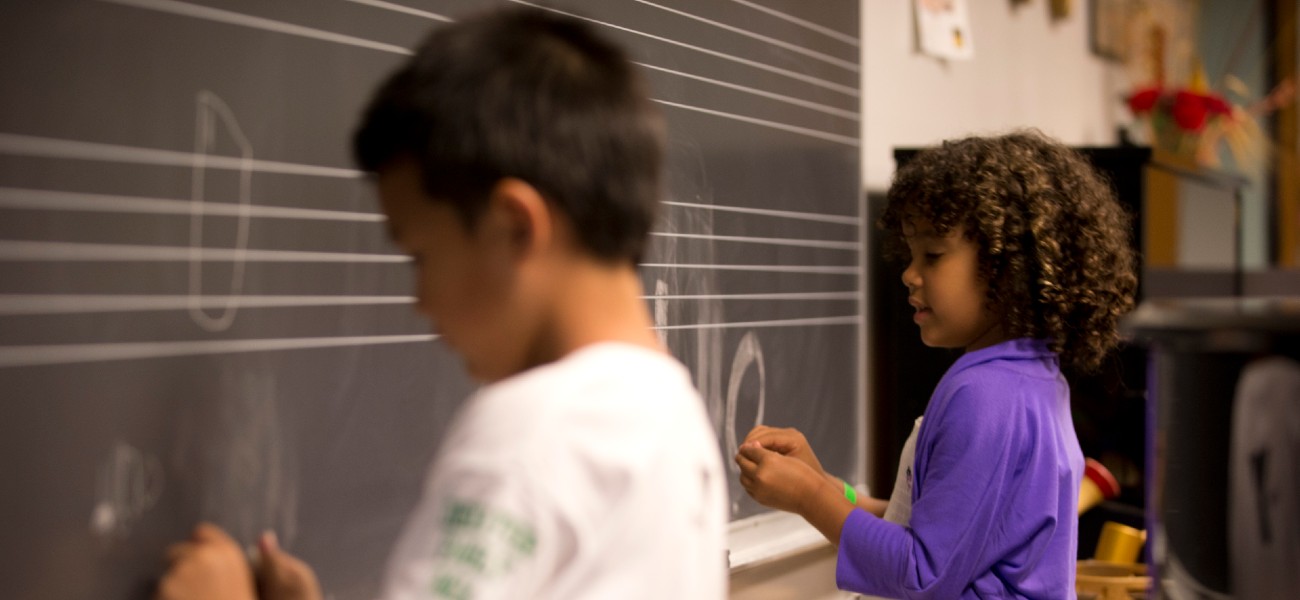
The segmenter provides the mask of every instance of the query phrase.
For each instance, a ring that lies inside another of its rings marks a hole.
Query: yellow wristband
[[[856,505],[857,501],[857,497],[856,490],[846,481],[844,481],[844,495],[847,500],[852,504]]]

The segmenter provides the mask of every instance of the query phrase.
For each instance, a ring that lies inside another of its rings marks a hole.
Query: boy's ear
[[[554,217],[547,202],[538,190],[526,182],[516,178],[503,178],[494,185],[489,195],[489,212],[493,213],[491,220],[503,235],[512,255],[518,257],[544,249],[551,244],[555,228]]]

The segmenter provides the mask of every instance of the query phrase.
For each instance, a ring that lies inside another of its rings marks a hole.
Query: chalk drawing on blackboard
[[[747,331],[740,341],[733,359],[728,384],[727,384],[725,433],[728,446],[728,455],[735,455],[739,449],[736,432],[736,415],[739,402],[741,384],[751,364],[755,367],[758,380],[755,420],[753,424],[745,428],[746,432],[753,427],[762,424],[765,407],[765,368],[761,345],[754,331]]]
[[[96,501],[91,513],[90,528],[93,535],[106,543],[129,536],[134,524],[156,504],[162,493],[164,485],[164,477],[161,462],[156,456],[149,455],[127,443],[118,441],[111,447],[107,456],[101,463],[97,472],[96,491]]]
[[[225,331],[233,324],[243,288],[247,249],[251,224],[251,180],[253,169],[253,151],[251,145],[228,106],[215,94],[206,89],[197,94],[195,141],[192,172],[189,268],[189,313],[193,321],[203,329],[213,332]],[[224,304],[218,316],[210,315],[205,308],[203,288],[203,265],[210,248],[203,243],[205,206],[208,185],[207,168],[208,158],[223,140],[228,140],[236,146],[235,158],[239,161],[237,199],[238,213],[228,294],[224,294]]]
[[[745,376],[752,364],[755,368],[758,381],[756,400],[756,411],[753,424],[745,427],[745,432],[763,423],[766,399],[765,394],[766,383],[765,368],[761,345],[755,332],[751,330],[746,332],[740,341],[733,359],[728,383],[725,410],[725,439],[727,446],[727,456],[735,456],[738,451],[738,443],[736,431],[737,411],[740,399],[740,390]],[[739,468],[734,462],[728,461],[729,468],[735,473],[739,474]],[[740,510],[737,502],[733,502],[732,511]]]
[[[656,328],[655,332],[660,342],[664,347],[668,347],[668,331],[660,328],[667,325],[668,315],[668,300],[664,297],[668,295],[669,289],[667,283],[662,279],[656,279],[654,293],[654,324]]]
[[[293,423],[282,418],[280,379],[274,370],[256,359],[235,359],[223,364],[220,374],[218,402],[187,413],[177,425],[178,444],[169,458],[169,469],[197,478],[199,518],[222,525],[235,539],[252,540],[265,530],[274,530],[284,544],[291,544],[296,537],[298,525],[299,481],[296,456],[291,450],[295,441]]]

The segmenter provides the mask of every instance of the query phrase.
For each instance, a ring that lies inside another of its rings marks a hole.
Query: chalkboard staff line
[[[663,201],[662,204],[672,206],[730,212],[744,213],[776,217],[834,223],[856,226],[861,227],[861,221],[859,217],[806,212],[765,209],[737,206],[682,202],[676,201]]]
[[[756,95],[844,118],[856,122],[860,120],[858,113],[755,88],[710,78],[638,61],[631,61],[640,66],[686,78],[705,82]],[[452,18],[442,15],[380,0],[344,0],[351,2],[449,23],[454,22]],[[776,13],[789,21],[790,17],[781,13]],[[854,63],[853,67],[856,72],[858,67]],[[852,45],[857,46],[856,40]]]
[[[100,212],[135,214],[174,215],[199,215],[237,218],[241,217],[356,222],[383,222],[387,219],[379,213],[348,212],[290,207],[212,202],[194,202],[190,200],[111,195],[0,187],[0,208],[49,211]],[[729,242],[748,243],[856,251],[861,249],[861,243],[856,241],[843,241],[667,232],[650,232],[652,236],[672,238],[701,239]]]
[[[719,86],[741,91],[786,103],[799,106],[827,114],[844,118],[854,122],[859,122],[860,118],[857,112],[841,109],[818,103],[742,85],[714,79],[641,62],[633,61],[637,65],[647,68],[672,74],[682,77],[714,84]]]
[[[763,63],[656,35],[602,21],[523,0],[508,0],[515,3],[570,16],[610,28],[645,37],[669,44],[674,45],[781,75],[845,94],[856,99],[860,92],[855,88]],[[408,10],[404,7],[386,2],[366,1],[363,4],[449,22],[453,19],[432,13],[420,15],[421,11]],[[151,4],[184,4],[169,0],[102,0],[112,2],[137,4],[144,2]],[[818,53],[814,53],[830,60],[849,65],[855,73],[858,69],[856,64]],[[792,44],[770,38],[765,39],[792,47],[803,53],[812,52]],[[752,37],[758,34],[740,31],[744,34]],[[149,6],[158,10],[168,10],[161,7]],[[652,6],[662,7],[646,2]]]
[[[793,265],[758,265],[736,264],[692,264],[670,263],[640,263],[638,267],[649,268],[691,269],[717,270],[780,272],[819,274],[850,275],[859,275],[859,266]]]
[[[715,116],[800,134],[857,148],[860,144],[858,138],[830,133],[814,129],[798,126],[721,111],[653,98],[651,99],[656,102],[664,105],[693,111]]]
[[[634,1],[701,22],[795,52],[826,63],[840,67],[855,73],[859,71],[858,64],[811,50],[786,41],[755,33],[730,25],[667,7],[645,0],[634,0]],[[345,0],[351,2],[445,22],[454,22],[452,18],[442,15],[380,0]]]
[[[694,239],[702,239],[731,242],[752,243],[840,250],[848,250],[857,251],[861,249],[861,243],[854,241],[835,241],[804,239],[737,236],[706,234],[651,232],[651,236],[660,237]]]
[[[646,295],[640,298],[648,300],[785,300],[857,300],[862,294],[858,291],[839,291],[837,292],[805,292],[771,293],[707,294]]]
[[[507,0],[513,3],[525,5],[576,18],[614,29],[685,48],[741,64],[781,75],[846,95],[856,99],[861,95],[857,88],[833,82],[764,63],[729,54],[614,24],[524,0]]]
[[[735,26],[689,13],[685,11],[667,7],[647,0],[633,0],[633,1],[700,22],[794,52],[808,57],[855,73],[859,73],[859,66],[855,63],[841,59],[782,40],[748,31]]]
[[[409,263],[412,259],[406,255],[287,250],[242,249],[203,247],[191,247],[13,240],[0,240],[0,261],[74,261],[97,262],[149,262],[154,261],[259,262],[326,263]]]
[[[639,66],[744,92],[793,105],[848,119],[857,122],[861,119],[857,112],[838,108],[777,93],[685,72],[643,62],[631,61]],[[452,22],[455,20],[443,15],[411,8],[379,0],[345,0],[352,2],[445,22]]]
[[[361,170],[257,159],[250,159],[208,154],[62,139],[0,132],[0,154],[92,160],[107,160],[194,168],[197,157],[201,157],[205,168],[354,179],[365,175]],[[815,138],[855,147],[860,146],[857,138],[829,133],[818,130],[652,98],[657,103]]]
[[[253,308],[401,305],[414,304],[415,298],[411,296],[302,296],[241,295],[237,296],[139,295],[53,294],[0,294],[0,316],[27,315],[181,310],[195,308],[225,308],[233,305],[242,309]]]
[[[64,139],[33,136],[9,133],[0,133],[0,154],[36,157],[132,163],[193,168],[201,157],[205,168],[232,170],[249,170],[254,172],[353,179],[362,177],[365,173],[359,170],[256,159],[246,159],[227,156]]]
[[[353,336],[267,339],[209,340],[157,342],[132,342],[14,346],[0,346],[0,368],[21,367],[171,357],[327,348],[427,342],[438,338],[431,334],[412,335]]]
[[[407,14],[420,17],[449,23],[454,22],[454,19],[443,15],[431,12],[417,9],[394,3],[377,0],[344,0],[346,1],[369,6]]]
[[[0,368],[26,367],[156,358],[345,347],[427,342],[437,339],[437,335],[427,334],[397,335],[222,340],[204,340],[157,342],[130,342],[12,346],[0,346]],[[662,330],[747,328],[842,325],[862,323],[859,315],[744,322],[673,325],[654,327]]]
[[[307,38],[376,50],[403,55],[411,55],[411,50],[399,46],[336,33],[220,9],[194,5],[174,0],[99,0],[106,2],[169,13],[206,20],[299,36]],[[751,88],[729,84],[695,75],[696,79],[747,91]],[[370,6],[396,10],[391,3],[375,2],[364,2]],[[805,78],[821,81],[814,78],[768,66],[798,79]],[[819,104],[825,109],[821,111],[839,115],[849,112]],[[760,94],[775,100],[782,100],[789,97],[768,92]],[[792,104],[809,107],[818,103],[799,101]],[[650,65],[642,65],[671,73],[680,72]],[[720,53],[716,54],[738,61],[748,60]],[[429,12],[427,18],[449,19]],[[417,14],[425,11],[410,11],[401,11],[407,14]],[[706,49],[696,48],[703,52],[714,53]],[[825,85],[838,85],[827,82],[821,82]],[[859,96],[854,89],[853,97]],[[663,38],[666,42],[678,43]],[[633,30],[626,30],[635,33],[640,33]]]
[[[396,46],[273,20],[202,6],[193,5],[175,0],[99,0],[105,2],[164,12],[218,22],[249,27],[390,52],[405,55],[412,54],[409,50]],[[787,124],[679,103],[653,99],[657,102],[720,117],[726,117],[749,123],[853,146],[859,146],[855,138]],[[605,24],[620,29],[627,29],[617,26]],[[714,53],[705,48],[699,50]]]
[[[196,202],[186,199],[164,198],[0,187],[0,208],[14,209],[173,215],[190,215],[199,214],[207,216],[315,220],[357,222],[385,222],[385,216],[378,213],[341,211],[254,204],[250,205],[218,202]]]
[[[0,208],[44,210],[176,214],[192,214],[196,211],[204,215],[219,216],[242,216],[243,209],[234,204],[216,203],[202,203],[196,207],[190,199],[121,195],[0,187]],[[382,222],[387,219],[379,213],[340,211],[254,204],[247,207],[248,215],[252,217],[377,222]],[[860,226],[858,217],[722,205],[663,201],[664,205],[776,217]]]
[[[644,68],[658,71],[701,82],[709,83],[773,100],[828,114],[858,122],[860,118],[856,112],[790,96],[739,84],[672,69],[657,65],[652,65],[647,62],[631,61]],[[353,3],[369,5],[432,19],[439,21],[452,22],[452,18],[444,17],[439,14],[431,13],[379,0],[345,0]]]
[[[856,37],[832,29],[779,11],[747,0],[730,0],[737,3],[787,21],[845,43],[858,48],[860,43]]]
[[[231,11],[192,4],[175,0],[99,0],[104,2],[145,9],[229,24],[277,32],[324,41],[398,54],[411,54],[408,49],[395,45],[274,20]]]
[[[759,327],[778,327],[801,326],[836,325],[857,324],[863,320],[857,315],[844,315],[846,316],[804,318],[763,321],[674,325],[657,326],[651,328],[658,330],[707,329],[717,329]]]
[[[859,41],[855,37],[806,20],[795,17],[765,6],[743,0],[731,0],[742,5],[768,14],[799,26],[845,43],[853,47],[859,47]],[[344,0],[351,2],[371,6],[445,22],[454,22],[452,18],[446,16],[393,3],[380,0]]]
[[[67,242],[12,240],[0,240],[0,261],[19,262],[38,261],[115,262],[163,262],[186,261],[222,262],[355,263],[411,263],[411,258],[405,255],[286,250],[212,248]],[[641,263],[638,267],[836,274],[858,274],[858,266],[710,264]]]
[[[275,295],[251,295],[231,296],[209,295],[194,296],[182,295],[69,294],[0,294],[0,316],[9,316],[159,311],[237,307],[241,309],[401,305],[413,305],[417,299],[411,296]],[[857,300],[862,294],[856,291],[837,292],[811,292],[724,294],[686,294],[641,296],[645,300],[699,301],[704,300],[748,301],[766,301]]]

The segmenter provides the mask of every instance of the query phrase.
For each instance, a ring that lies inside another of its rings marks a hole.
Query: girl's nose
[[[907,288],[910,291],[920,286],[921,282],[920,279],[919,272],[915,267],[914,261],[909,263],[907,268],[903,272],[901,278],[902,282]]]

